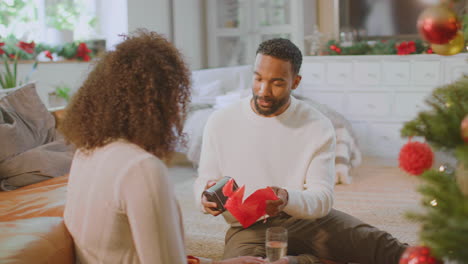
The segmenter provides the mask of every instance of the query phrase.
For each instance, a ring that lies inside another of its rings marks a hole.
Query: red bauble
[[[457,32],[461,27],[461,24],[456,15],[452,10],[443,5],[437,5],[426,9],[422,12],[418,18],[417,23],[417,27],[419,32],[424,39],[432,44],[446,44],[456,36]]]
[[[463,120],[462,120],[460,128],[461,130],[461,136],[465,143],[468,143],[468,116],[467,114]]]
[[[400,151],[399,158],[399,167],[410,174],[415,175],[419,175],[432,166],[434,158],[434,154],[428,144],[419,142],[409,142],[404,145]]]
[[[439,260],[430,254],[431,252],[430,248],[423,246],[413,246],[415,247],[411,247],[407,248],[400,259],[399,264],[443,264],[443,262]]]

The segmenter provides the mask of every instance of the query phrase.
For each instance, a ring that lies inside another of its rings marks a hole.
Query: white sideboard
[[[424,99],[429,96],[434,88],[453,82],[468,71],[468,54],[460,54],[449,57],[444,57],[437,55],[416,55],[400,56],[396,55],[374,56],[325,56],[305,57],[301,71],[303,79],[296,92],[329,106],[345,116],[352,124],[359,141],[359,145],[364,154],[396,159],[401,147],[408,140],[400,138],[400,130],[404,122],[413,119],[417,113],[425,108]]]

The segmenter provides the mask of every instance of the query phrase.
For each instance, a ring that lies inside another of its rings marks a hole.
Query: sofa
[[[63,214],[65,201],[67,180],[67,176],[61,176],[55,178],[7,192],[0,192],[0,263],[9,264],[14,264],[35,263],[39,264],[46,263],[74,263],[74,256],[73,241],[63,222]]]

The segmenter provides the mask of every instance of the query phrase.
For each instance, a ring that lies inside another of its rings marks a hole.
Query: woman
[[[77,260],[81,263],[152,263],[169,264],[187,263],[184,247],[181,215],[178,209],[173,189],[168,180],[168,171],[162,160],[167,159],[181,139],[184,116],[190,95],[189,71],[176,48],[157,33],[142,30],[127,38],[112,51],[102,57],[72,100],[60,128],[67,140],[76,145],[77,150],[71,167],[64,218],[66,225],[74,240]],[[218,263],[264,263],[259,258],[243,257],[224,261]]]

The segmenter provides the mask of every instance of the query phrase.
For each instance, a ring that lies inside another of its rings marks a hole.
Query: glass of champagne
[[[273,262],[278,260],[283,257],[286,256],[288,236],[287,229],[282,227],[271,227],[266,230],[266,238],[265,242],[266,248],[266,254],[268,262]]]

